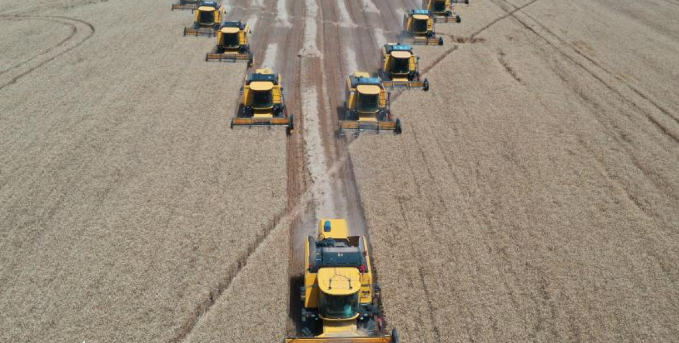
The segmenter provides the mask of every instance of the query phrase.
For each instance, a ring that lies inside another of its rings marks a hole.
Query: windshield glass
[[[335,296],[326,294],[322,294],[321,297],[320,311],[322,316],[327,318],[338,319],[353,318],[358,312],[358,308],[359,304],[358,299],[358,292],[351,295],[341,296]]]
[[[238,33],[222,33],[222,46],[232,47],[240,45],[239,44]]]
[[[434,4],[434,10],[437,11],[444,11],[445,9],[445,1],[435,1]]]
[[[358,97],[357,106],[357,110],[361,112],[374,112],[378,111],[379,99],[377,94],[372,94],[368,95],[359,93]]]
[[[397,73],[407,73],[409,70],[409,58],[394,58],[392,61],[392,72]]]
[[[414,31],[419,32],[423,32],[427,31],[427,20],[425,19],[415,19],[414,22]]]
[[[268,91],[253,91],[253,98],[252,107],[257,108],[267,108],[273,106],[272,96],[272,92],[270,90]]]
[[[206,24],[210,24],[214,23],[214,12],[212,11],[201,11],[199,17],[200,23]]]

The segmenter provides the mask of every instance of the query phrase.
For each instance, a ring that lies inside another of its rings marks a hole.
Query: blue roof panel
[[[415,15],[416,14],[426,15],[430,15],[430,11],[429,10],[421,9],[413,9],[411,12],[411,14]]]

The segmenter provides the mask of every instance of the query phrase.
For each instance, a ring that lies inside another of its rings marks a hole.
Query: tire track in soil
[[[290,28],[276,28],[276,34],[271,33],[275,26],[275,20],[271,20],[265,28],[268,34],[258,36],[269,39],[256,39],[254,50],[259,54],[271,41],[276,42],[285,41],[284,64],[278,71],[283,73],[284,83],[293,87],[286,87],[290,92],[286,94],[287,104],[295,113],[295,133],[288,138],[286,152],[287,156],[288,198],[285,214],[278,217],[237,262],[235,269],[217,288],[211,291],[207,299],[198,304],[193,314],[180,328],[170,342],[182,342],[187,338],[201,318],[208,312],[224,292],[230,288],[232,282],[247,264],[250,258],[261,244],[268,238],[278,225],[287,225],[290,232],[290,278],[290,309],[289,332],[297,332],[297,316],[293,315],[301,310],[297,296],[298,285],[302,280],[292,268],[296,268],[294,253],[297,249],[293,238],[304,222],[304,216],[309,215],[308,206],[313,204],[314,184],[309,187],[305,176],[309,174],[306,164],[304,142],[300,133],[304,128],[299,95],[301,90],[301,61],[285,57],[295,56],[302,46],[302,31],[305,25],[298,25],[304,20],[291,20],[294,25]],[[328,173],[332,179],[341,174],[344,193],[354,199],[354,210],[359,220],[365,227],[365,219],[353,172],[353,167],[348,151],[349,141],[342,139],[335,139],[335,154],[331,154]],[[290,19],[308,18],[304,14],[304,4],[300,2],[293,2],[293,13],[289,14]],[[257,10],[252,11],[252,7],[235,4],[231,6],[247,13],[251,12],[273,16],[276,12]],[[369,25],[365,14],[361,15],[352,10],[354,17],[361,18],[363,22],[357,25],[357,29],[374,28]],[[326,20],[321,14],[321,18],[314,18],[318,24],[333,24],[336,30],[342,26],[338,21]],[[311,63],[311,68],[316,70],[311,75],[325,75],[321,70],[322,61],[316,61],[320,63]],[[322,123],[334,117],[320,106],[319,111]],[[332,87],[325,87],[324,77],[317,77],[314,82],[320,82],[323,90],[328,94],[333,94]],[[331,119],[331,125],[321,125],[336,131],[339,122]],[[329,139],[325,139],[326,151],[330,150],[328,143]],[[371,40],[378,42],[371,29]],[[375,280],[379,280],[375,269]],[[457,49],[456,45],[448,53]],[[365,53],[357,57],[365,58]],[[325,137],[336,137],[332,134]],[[367,229],[363,229],[367,237]],[[435,62],[440,62],[445,56]]]
[[[208,297],[198,304],[189,318],[177,329],[175,335],[167,342],[172,343],[183,342],[193,330],[199,321],[213,306],[225,291],[230,289],[232,282],[247,264],[253,254],[258,250],[261,245],[282,222],[281,219],[285,219],[285,213],[280,213],[269,223],[263,233],[257,236],[253,244],[251,244],[247,251],[236,260],[236,264],[231,266],[231,271],[227,272],[227,276],[221,281],[217,287],[210,290]]]
[[[0,85],[0,90],[15,83],[22,78],[36,70],[60,56],[65,54],[80,46],[92,37],[96,31],[92,24],[83,20],[62,16],[26,16],[16,15],[14,16],[0,16],[0,20],[39,20],[59,23],[70,26],[72,30],[71,34],[65,39],[56,45],[42,53],[19,63],[14,67],[0,73],[1,76],[17,69],[40,57],[46,57],[45,59],[31,66],[15,75]],[[74,40],[78,40],[75,44],[61,51],[51,54],[54,51]],[[86,31],[83,37],[76,37],[81,31]]]
[[[612,84],[617,81],[645,100],[661,112],[669,117],[679,124],[678,120],[672,116],[671,112],[657,105],[654,101],[630,84],[626,82],[566,41],[552,32],[541,23],[529,15],[524,13],[527,17],[554,37],[562,44],[566,46],[590,63],[601,70],[606,76],[612,79],[610,82],[605,79],[594,71],[589,69],[583,62],[568,54],[565,49],[552,42],[546,37],[538,32],[526,22],[515,15],[516,11],[512,11],[510,17],[514,19],[525,28],[541,39],[572,63],[584,71],[620,98],[621,103],[626,103],[639,112],[665,137],[679,144],[679,136],[663,125],[649,112],[644,109],[635,101],[624,95],[621,91]],[[658,191],[675,200],[679,200],[679,197],[669,192],[653,178],[649,176],[649,172],[633,153],[627,144],[618,141],[625,151],[630,160],[635,167],[645,175],[647,180],[656,187]],[[595,100],[577,91],[576,92],[581,98],[596,108],[598,105]],[[632,198],[628,197],[644,214],[649,215],[648,209]],[[502,9],[506,11],[501,5],[496,3],[496,0],[490,0]],[[570,84],[563,76],[559,76],[568,84]],[[591,150],[586,145],[584,149]],[[614,123],[608,124],[617,127]],[[601,120],[595,118],[600,124]],[[506,0],[500,0],[506,3]]]
[[[102,2],[106,2],[109,0],[81,0],[79,1],[68,1],[54,2],[47,4],[38,5],[31,7],[5,12],[0,12],[0,16],[7,16],[23,14],[32,12],[36,12],[53,9],[65,9],[94,4]]]
[[[68,36],[56,44],[29,58],[25,59],[10,67],[0,71],[0,76],[1,76],[12,70],[21,66],[43,55],[44,55],[61,46],[73,38],[77,32],[77,27],[70,23],[65,23],[60,21],[47,19],[38,19],[31,17],[27,18],[23,17],[6,17],[0,16],[0,20],[13,21],[21,22],[22,21],[29,21],[33,20],[38,21],[47,21],[51,22],[65,25],[70,27],[71,31]]]
[[[481,42],[485,42],[485,40],[477,37],[478,36],[498,23],[510,17],[515,13],[522,10],[540,0],[533,0],[518,7],[499,17],[485,25],[468,37],[459,37],[451,35],[445,35],[454,40],[462,38],[462,43],[469,43],[473,44]],[[458,45],[454,45],[428,65],[423,67],[420,75],[424,76],[432,69],[447,57],[458,49]],[[404,92],[400,91],[392,96],[392,101],[395,101]],[[503,7],[503,10],[507,11]]]
[[[534,34],[556,50],[563,56],[593,77],[608,89],[619,96],[621,100],[645,115],[648,120],[665,136],[671,139],[679,145],[679,135],[663,125],[658,119],[627,96],[613,84],[616,81],[629,89],[635,94],[679,125],[679,118],[673,113],[633,85],[615,74],[598,62],[556,34],[539,21],[530,15],[524,12],[524,15],[557,40],[561,44],[569,48],[578,56],[584,59],[595,67],[600,70],[612,80],[608,81],[589,68],[581,61],[570,55],[566,50],[555,43],[536,30],[524,20],[515,15],[521,8],[515,8],[515,10],[508,12],[507,15],[513,18],[525,28]],[[507,11],[504,7],[495,0],[490,0],[503,10]],[[505,3],[515,6],[505,0],[501,0]]]

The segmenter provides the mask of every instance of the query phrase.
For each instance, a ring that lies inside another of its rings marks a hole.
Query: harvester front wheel
[[[456,17],[456,21],[457,23],[461,23],[461,18],[458,14]]]
[[[397,134],[401,134],[402,132],[402,126],[400,119],[397,118],[396,121],[395,133]]]
[[[187,31],[186,27],[184,27],[183,34],[183,36],[186,36],[187,35]]]
[[[441,37],[439,37],[438,44],[440,46],[444,45],[443,44],[443,38]]]
[[[429,84],[428,79],[425,78],[424,82],[423,83],[423,89],[424,91],[428,91],[429,89]]]

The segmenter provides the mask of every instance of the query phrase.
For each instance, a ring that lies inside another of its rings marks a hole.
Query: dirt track
[[[289,276],[300,272],[297,238],[312,233],[318,216],[348,216],[354,232],[370,234],[390,325],[399,328],[404,342],[501,341],[673,341],[677,333],[679,193],[679,103],[677,99],[677,5],[671,1],[534,1],[474,0],[471,6],[458,6],[464,23],[438,26],[446,46],[418,48],[432,91],[396,94],[393,110],[405,122],[404,135],[336,139],[337,114],[342,105],[344,77],[355,68],[376,71],[379,45],[396,39],[403,9],[419,5],[412,1],[361,0],[357,1],[230,0],[228,18],[252,21],[257,66],[266,61],[283,74],[289,110],[296,115],[297,133],[286,140],[281,132],[230,131],[227,124],[245,68],[241,65],[204,63],[202,57],[214,40],[181,36],[181,27],[191,21],[188,12],[169,12],[170,1],[150,11],[138,11],[138,1],[12,2],[0,14],[24,14],[31,18],[0,17],[4,32],[17,32],[0,46],[11,51],[0,58],[0,221],[1,341],[278,341],[290,325]],[[31,49],[28,42],[38,43],[48,37],[49,44]],[[48,25],[49,35],[38,29]]]

